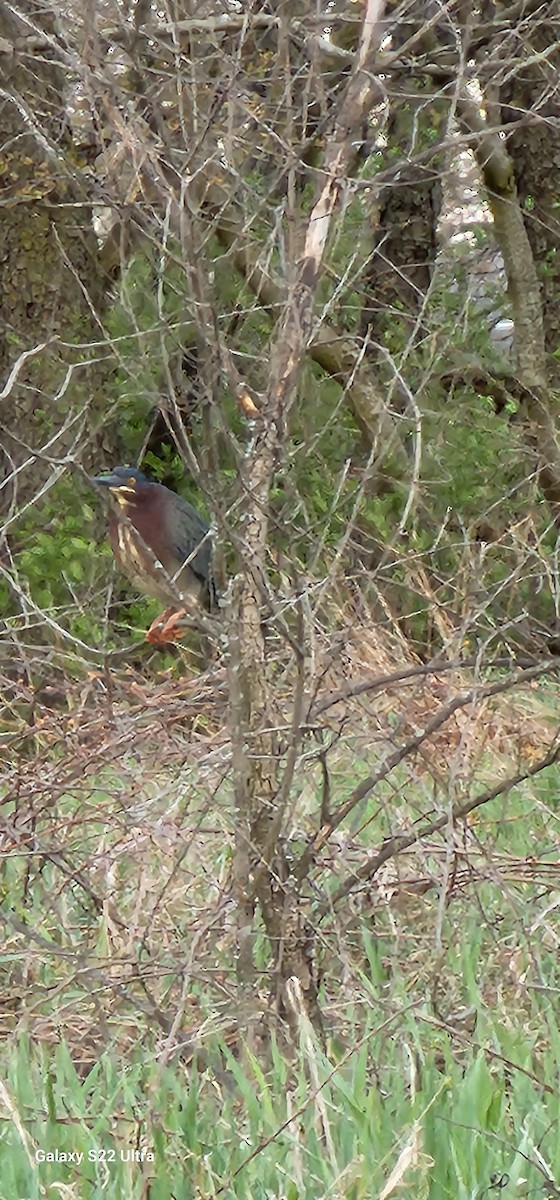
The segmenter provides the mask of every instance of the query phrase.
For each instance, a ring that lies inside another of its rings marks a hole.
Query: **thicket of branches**
[[[215,900],[221,921],[225,893],[236,906],[230,960],[236,962],[239,1007],[250,1011],[264,975],[254,948],[267,936],[266,986],[283,1018],[294,1024],[293,982],[319,1029],[324,957],[350,919],[349,896],[366,897],[386,863],[430,837],[450,838],[471,812],[557,760],[556,730],[549,726],[527,762],[521,737],[498,779],[475,775],[491,744],[498,697],[555,671],[560,462],[556,433],[560,353],[558,164],[560,160],[560,22],[555,1],[469,4],[405,2],[174,3],[0,2],[2,220],[0,258],[3,531],[0,566],[6,613],[1,654],[6,688],[6,747],[14,757],[6,793],[9,847],[51,866],[98,911],[97,859],[63,855],[50,819],[83,768],[85,735],[93,782],[160,738],[149,700],[158,667],[129,633],[148,613],[113,570],[88,472],[131,461],[206,508],[213,522],[223,602],[213,630],[217,664],[196,716],[192,699],[160,691],[165,732],[181,730],[180,750],[167,745],[167,764],[197,761],[208,802],[226,795],[233,811],[231,872]],[[397,791],[413,781],[419,790],[403,824],[394,817]],[[48,783],[39,787],[26,752],[54,755]],[[445,759],[462,771],[465,787],[449,788]],[[338,769],[350,746],[357,757],[349,777]],[[192,943],[212,937],[210,922]],[[135,675],[121,675],[127,655]]]

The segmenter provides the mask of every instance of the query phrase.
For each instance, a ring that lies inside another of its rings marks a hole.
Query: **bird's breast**
[[[157,565],[158,559],[150,550],[143,539],[128,522],[122,522],[116,514],[110,524],[110,538],[115,558],[120,568],[140,591],[165,603],[169,603],[169,586],[165,578],[165,571]]]
[[[156,554],[148,541],[149,530],[135,527],[141,523],[137,519],[135,524],[120,519],[116,512],[110,522],[110,537],[114,555],[118,565],[138,590],[169,605],[179,601],[189,604],[199,602],[203,586],[200,579],[179,559],[163,545],[160,553]]]

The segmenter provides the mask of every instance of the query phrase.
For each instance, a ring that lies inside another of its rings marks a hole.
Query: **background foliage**
[[[1,435],[0,628],[1,882],[0,1200],[43,1196],[186,1197],[459,1197],[556,1195],[560,1190],[558,1119],[558,545],[560,465],[557,431],[560,350],[558,216],[560,21],[555,3],[363,3],[145,3],[0,0],[1,119],[0,343]],[[144,644],[143,632],[158,610],[116,572],[105,535],[106,513],[89,477],[117,463],[136,464],[198,506],[211,520],[222,594],[219,614],[165,652]],[[84,1163],[39,1162],[37,1150],[82,1151]]]

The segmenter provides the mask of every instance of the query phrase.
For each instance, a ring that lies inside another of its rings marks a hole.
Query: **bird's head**
[[[148,495],[153,486],[143,473],[135,468],[127,466],[116,466],[107,474],[91,478],[91,483],[97,487],[107,489],[115,503],[125,511],[136,507],[139,502]]]

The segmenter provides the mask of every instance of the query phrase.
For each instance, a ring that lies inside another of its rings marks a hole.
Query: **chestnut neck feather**
[[[128,518],[144,542],[157,556],[167,549],[168,541],[165,518],[162,511],[161,498],[156,489],[155,485],[148,485],[150,489],[150,494],[143,495],[137,494],[129,499],[123,509],[119,505],[115,512],[116,523],[124,516]]]

